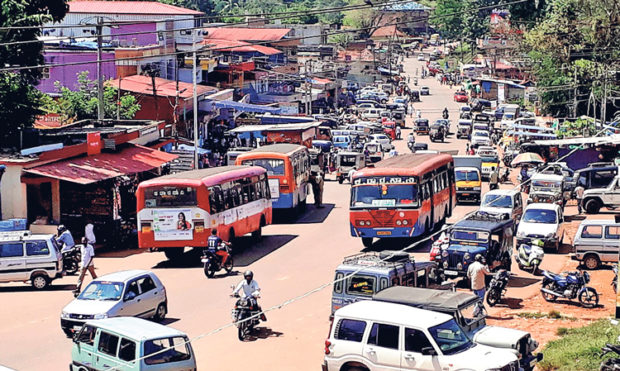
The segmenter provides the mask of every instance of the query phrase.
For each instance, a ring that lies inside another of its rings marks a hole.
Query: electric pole
[[[193,30],[192,47],[193,45],[192,61],[193,69],[192,67],[193,75],[193,120],[194,142],[194,169],[199,169],[198,162],[198,110],[197,87],[197,63],[196,44],[195,37],[198,30]]]
[[[574,80],[573,99],[573,118],[576,118],[577,114],[577,67],[578,66],[574,65]]]
[[[104,120],[104,113],[103,90],[103,85],[102,62],[102,32],[103,26],[101,17],[97,17],[96,29],[97,39],[97,67],[98,89],[98,114],[97,116],[99,121]]]

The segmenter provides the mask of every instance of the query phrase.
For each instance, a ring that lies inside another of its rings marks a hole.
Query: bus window
[[[145,203],[145,207],[158,207],[191,206],[196,205],[196,192],[193,187],[175,186],[162,186],[158,187],[152,187],[145,189],[144,193]]]

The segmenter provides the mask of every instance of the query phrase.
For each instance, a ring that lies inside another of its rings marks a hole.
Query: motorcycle
[[[447,120],[449,116],[448,112],[443,112],[442,117]]]
[[[415,147],[414,149],[415,142],[409,141],[407,145],[411,152],[414,153],[415,151]]]
[[[570,272],[565,275],[561,275],[547,271],[543,271],[543,284],[541,289],[541,293],[544,299],[549,302],[554,302],[559,298],[565,298],[571,300],[577,298],[583,307],[592,308],[598,305],[599,299],[597,291],[593,288],[585,285],[590,282],[590,275],[586,272]]]
[[[500,181],[501,183],[505,183],[509,181],[510,169],[507,167],[505,167],[500,176]]]
[[[243,341],[251,334],[254,329],[260,322],[260,312],[256,300],[261,296],[257,295],[253,299],[247,298],[242,298],[237,294],[232,295],[232,297],[238,298],[232,311],[232,319],[238,330],[238,340]]]
[[[620,370],[620,358],[608,358],[603,361],[600,365],[599,371],[609,371]],[[620,357],[620,346],[607,343],[602,349],[603,353],[602,352],[601,357],[603,357],[609,353],[614,353]]]
[[[79,269],[79,264],[81,260],[81,254],[80,245],[76,245],[71,248],[67,250],[62,252],[63,264],[63,271],[67,274],[72,275],[76,273]]]
[[[233,258],[231,254],[232,250],[229,246],[223,243],[218,247],[218,250],[225,250],[228,254],[226,261],[227,262],[223,262],[221,257],[216,254],[215,252],[208,249],[204,249],[201,257],[201,261],[203,264],[203,270],[205,275],[209,278],[213,278],[215,273],[221,270],[221,269],[225,269],[228,275],[233,269],[234,265]]]
[[[525,244],[521,244],[519,248],[518,247],[517,261],[519,268],[524,271],[531,271],[535,276],[544,257],[544,251],[542,247],[534,244],[530,245]]]
[[[501,301],[503,293],[506,291],[506,287],[508,282],[511,275],[510,273],[502,268],[495,273],[490,282],[488,291],[486,297],[486,302],[492,307]]]

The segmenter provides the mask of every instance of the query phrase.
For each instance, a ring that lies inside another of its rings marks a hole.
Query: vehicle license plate
[[[391,231],[378,231],[377,234],[379,236],[391,235]]]
[[[445,275],[456,276],[458,275],[458,272],[456,271],[448,270],[444,270],[444,273]]]
[[[471,194],[467,193],[464,193],[461,195],[465,196],[469,196]]]

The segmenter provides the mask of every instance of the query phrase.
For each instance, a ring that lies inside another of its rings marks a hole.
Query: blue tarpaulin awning
[[[280,108],[271,107],[240,102],[225,100],[227,101],[216,101],[215,104],[216,108],[221,108],[234,109],[238,111],[247,112],[265,113],[278,114],[280,113]]]

